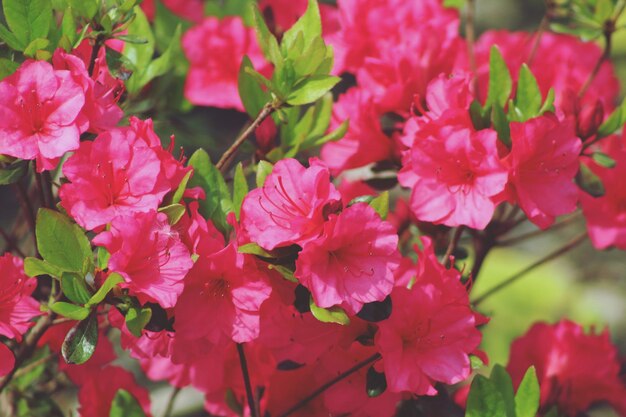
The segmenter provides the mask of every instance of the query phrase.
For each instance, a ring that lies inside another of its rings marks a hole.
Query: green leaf
[[[607,168],[611,169],[615,167],[616,163],[616,161],[608,155],[604,153],[600,152],[594,152],[592,155],[592,159],[599,165],[605,168]]]
[[[506,406],[501,394],[493,382],[481,375],[476,375],[472,383],[468,397],[465,417],[502,417],[506,416]]]
[[[498,139],[505,145],[510,148],[511,144],[510,127],[509,122],[505,113],[502,107],[498,104],[494,102],[492,109],[492,121],[494,128],[498,134]]]
[[[273,165],[266,161],[262,160],[257,164],[256,179],[256,184],[258,188],[263,187],[266,177],[271,173],[273,169]]]
[[[61,288],[64,295],[73,302],[81,305],[87,303],[91,296],[91,293],[87,287],[84,277],[77,273],[69,272],[63,272],[61,278]]]
[[[38,51],[43,50],[49,46],[50,42],[48,39],[41,38],[37,38],[30,42],[28,46],[25,48],[24,53],[25,56],[33,58],[35,57]]]
[[[100,270],[105,270],[108,266],[108,262],[111,256],[107,249],[103,247],[98,247],[97,250],[97,265]]]
[[[239,163],[236,167],[234,176],[233,185],[233,206],[237,218],[239,220],[242,203],[245,197],[249,191],[248,185],[243,169],[242,163]]]
[[[344,137],[347,132],[349,128],[349,120],[346,120],[341,123],[341,125],[334,130],[315,141],[312,145],[316,147],[320,146],[326,143],[339,140]]]
[[[368,370],[366,376],[366,390],[368,397],[373,398],[383,394],[387,387],[386,377],[384,372],[377,372],[373,365]]]
[[[513,384],[511,378],[505,369],[505,368],[498,364],[497,363],[491,371],[490,380],[501,394],[505,404],[506,412],[506,417],[516,417],[515,411],[514,392]]]
[[[71,7],[68,7],[64,12],[62,21],[61,26],[61,31],[62,35],[66,37],[70,43],[70,47],[76,40],[78,35],[77,32],[77,28],[73,13]]]
[[[128,329],[133,335],[137,337],[141,337],[142,331],[149,322],[152,316],[152,310],[149,308],[142,308],[133,306],[127,311],[125,318],[126,325]]]
[[[162,207],[157,210],[160,212],[165,213],[168,219],[169,225],[173,225],[177,224],[179,220],[183,217],[186,211],[184,206],[180,204],[172,204],[165,207]]]
[[[88,308],[65,302],[58,302],[48,305],[52,311],[67,318],[74,320],[82,320],[86,318],[90,313],[90,309]]]
[[[542,106],[542,95],[538,84],[535,77],[527,65],[523,64],[520,70],[515,101],[515,107],[520,112],[522,117],[516,120],[522,122],[537,116]]]
[[[199,186],[206,192],[206,199],[200,201],[200,213],[204,216],[212,221],[217,228],[223,232],[229,231],[230,227],[226,221],[226,214],[233,211],[233,206],[228,188],[221,173],[211,161],[209,156],[204,149],[198,149],[191,157],[188,164],[194,168],[194,174],[189,183],[191,187]]]
[[[451,8],[462,9],[465,4],[466,0],[444,0],[444,7]]]
[[[76,272],[82,272],[85,259],[91,259],[93,255],[89,241],[82,229],[77,225],[72,223],[69,218],[58,212],[45,208],[41,208],[38,213],[36,224],[36,237],[38,249],[44,260],[58,267],[63,271]]]
[[[85,18],[88,20],[90,20],[95,16],[99,9],[100,4],[100,0],[69,0],[70,6],[76,11],[77,15]]]
[[[102,302],[108,293],[116,286],[120,283],[124,282],[124,278],[120,274],[113,272],[106,279],[102,285],[92,297],[87,301],[86,306],[89,307],[94,306]]]
[[[474,370],[478,369],[484,366],[484,364],[483,360],[479,357],[475,355],[470,355],[469,357],[470,361],[471,369]]]
[[[241,253],[254,255],[263,257],[268,258],[273,258],[275,257],[257,244],[253,242],[250,243],[245,244],[238,247],[238,252]]]
[[[305,105],[316,101],[333,88],[341,79],[335,76],[320,75],[316,75],[308,78],[302,83],[295,86],[294,89],[287,98],[287,103],[291,105]]]
[[[165,74],[173,68],[177,60],[180,59],[181,51],[180,47],[181,43],[181,26],[179,25],[176,30],[169,45],[162,55],[150,62],[144,71],[140,73],[139,80],[135,88],[142,88],[154,79]]]
[[[348,316],[345,311],[340,306],[335,306],[328,308],[322,308],[317,306],[311,296],[309,304],[311,312],[316,319],[322,322],[327,323],[334,323],[342,325],[346,325],[350,324],[350,320]]]
[[[626,98],[622,103],[600,126],[598,130],[598,137],[604,137],[614,133],[624,126],[624,123],[626,123]]]
[[[514,400],[515,402],[515,412],[516,417],[535,417],[536,414],[539,408],[540,400],[540,387],[537,379],[536,372],[534,367],[530,367],[527,371],[519,386]]]
[[[61,352],[64,359],[68,364],[83,364],[92,356],[95,350],[98,339],[98,322],[96,313],[92,312],[87,318],[81,321],[68,332],[62,346]]]
[[[25,174],[28,170],[28,161],[17,160],[4,168],[0,169],[0,185],[7,185],[15,183],[21,179]]]
[[[318,5],[316,0],[309,0],[307,8],[305,12],[288,31],[284,33],[281,43],[281,45],[289,49],[295,42],[300,32],[305,46],[313,43],[315,39],[321,37],[322,33],[321,17]]]
[[[473,125],[476,130],[480,130],[485,129],[490,127],[491,123],[490,117],[492,113],[487,105],[483,110],[483,108],[478,100],[474,100],[470,105],[469,111],[471,120]]]
[[[257,79],[246,69],[255,70],[248,56],[244,56],[240,68],[238,78],[238,92],[245,109],[249,116],[255,118],[261,111],[265,104],[269,102],[270,98],[268,94],[261,88]]]
[[[254,24],[256,32],[256,36],[262,51],[265,57],[276,66],[280,67],[282,64],[283,58],[281,54],[277,39],[270,31],[258,6],[254,5],[252,8],[253,10]]]
[[[147,70],[148,65],[151,61],[154,53],[155,41],[150,24],[140,7],[135,7],[134,11],[136,16],[132,22],[128,27],[128,36],[134,36],[143,38],[147,41],[142,44],[132,44],[130,43],[125,45],[123,55],[132,63],[135,68],[135,72],[131,76],[126,85],[128,91],[132,94],[140,90],[146,84],[142,84],[143,79]]]
[[[509,98],[512,88],[512,79],[508,68],[498,48],[495,45],[491,47],[490,58],[489,91],[485,107],[498,103],[501,108],[504,108]]]
[[[378,196],[372,199],[369,203],[370,206],[375,209],[380,216],[383,220],[387,217],[389,210],[389,192],[385,191]]]
[[[594,197],[602,197],[605,193],[605,189],[603,184],[600,178],[594,173],[593,173],[589,167],[583,163],[580,163],[580,167],[578,172],[575,178],[578,185],[582,190]]]
[[[189,180],[193,174],[192,170],[188,171],[186,174],[181,181],[181,182],[173,195],[171,201],[172,204],[176,204],[180,202],[182,200],[184,193],[187,188],[187,183],[188,185]]]
[[[5,58],[0,58],[0,80],[5,78],[11,75],[19,68],[19,64],[18,63]],[[24,163],[27,164],[27,162]]]
[[[52,8],[50,0],[3,0],[3,6],[4,14],[9,27],[22,47],[29,45],[32,41],[38,38],[46,38],[48,34],[52,20]]]
[[[268,264],[268,269],[277,271],[284,278],[289,281],[295,283],[299,283],[298,279],[294,277],[294,272],[285,266],[279,265]]]
[[[145,417],[145,414],[140,404],[134,396],[124,389],[119,389],[116,394],[111,404],[109,417]]]
[[[555,95],[555,91],[552,87],[548,92],[547,96],[541,108],[538,113],[540,115],[544,114],[546,112],[554,112],[555,110],[554,105]]]
[[[0,38],[7,43],[8,46],[13,49],[19,51],[23,50],[26,45],[21,42],[6,26],[0,23]]]
[[[29,257],[24,260],[24,270],[26,275],[30,277],[34,277],[44,275],[48,275],[54,277],[61,277],[62,273],[61,269],[45,261],[43,261],[37,258]]]

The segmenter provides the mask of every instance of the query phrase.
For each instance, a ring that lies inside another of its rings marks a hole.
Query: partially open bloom
[[[39,304],[31,295],[36,286],[36,280],[30,279],[24,274],[23,267],[23,261],[19,258],[7,253],[0,258],[0,336],[5,336],[20,341],[23,334],[34,324],[30,321],[35,317],[40,315]]]
[[[537,323],[523,336],[512,343],[509,363],[507,367],[515,385],[519,385],[528,367],[535,366],[541,390],[541,401],[542,409],[547,410],[556,405],[561,413],[572,417],[585,412],[595,402],[609,402],[622,416],[626,411],[626,386],[620,378],[620,362],[617,349],[611,342],[608,330],[598,334],[586,334],[581,326],[566,319],[556,324]]]
[[[592,244],[599,249],[605,249],[611,246],[626,250],[626,187],[624,187],[624,178],[626,178],[626,132],[621,139],[614,136],[603,140],[605,144],[602,150],[615,161],[615,168],[604,168],[591,161],[587,162],[589,167],[601,180],[605,190],[605,195],[595,198],[583,191],[579,191],[584,216],[587,222],[587,228]]]
[[[383,358],[383,366],[387,380],[389,390],[393,392],[409,391],[417,395],[436,395],[435,382],[454,384],[467,378],[471,372],[469,354],[474,352],[481,340],[481,333],[476,327],[483,319],[471,310],[466,289],[460,281],[460,273],[455,270],[447,270],[437,262],[431,262],[423,257],[434,256],[431,251],[420,254],[419,264],[425,264],[417,269],[412,288],[396,287],[391,295],[393,306],[392,312],[389,318],[379,323],[379,330],[374,341]]]
[[[404,166],[399,175],[400,184],[412,188],[410,206],[418,220],[453,226],[465,225],[477,229],[484,229],[491,219],[497,202],[497,196],[504,190],[507,180],[507,171],[500,161],[497,150],[497,133],[490,129],[475,131],[466,113],[452,118],[440,118],[422,127],[417,131],[412,147],[407,153],[404,160]]]
[[[145,213],[139,213],[117,217],[112,221],[110,230],[101,233],[92,240],[94,244],[105,247],[111,254],[108,265],[110,271],[121,273],[125,280],[124,287],[128,288],[132,295],[136,295],[141,302],[154,302],[159,304],[164,308],[174,307],[177,299],[183,289],[183,279],[194,264],[187,248],[181,240],[177,232],[171,228],[165,214],[152,211]]]
[[[357,203],[345,209],[338,215],[332,215],[324,225],[324,232],[321,237],[306,244],[297,259],[295,276],[299,279],[300,283],[310,290],[316,305],[325,308],[340,304],[353,313],[358,312],[365,303],[384,300],[391,291],[394,279],[393,272],[399,263],[398,238],[392,225],[382,220],[372,207],[364,203]]]
[[[294,159],[285,159],[276,163],[271,174],[267,177],[263,186],[250,192],[244,200],[241,212],[241,223],[252,241],[269,250],[282,246],[293,244],[301,245],[320,236],[326,216],[341,206],[341,195],[330,182],[330,174],[327,167],[315,162],[307,169]]]
[[[232,340],[238,343],[248,342],[257,338],[259,334],[260,309],[263,302],[270,296],[271,288],[263,274],[257,270],[254,262],[249,256],[238,253],[235,244],[230,244],[221,251],[206,257],[199,257],[189,274],[185,279],[185,286],[175,310],[176,319],[175,328],[179,337],[192,340],[206,338],[213,344],[220,344],[227,340]]]
[[[509,176],[509,183],[511,194],[511,200],[516,202],[532,222],[543,228],[549,227],[554,221],[555,217],[575,210],[578,197],[578,190],[573,180],[578,170],[578,160],[582,147],[581,140],[577,137],[570,122],[560,122],[553,116],[542,116],[523,123],[511,123],[511,151],[504,162],[510,167]]]
[[[27,60],[14,74],[0,81],[0,153],[27,160],[37,159],[37,172],[53,169],[64,154],[78,148],[81,131],[78,117],[85,103],[85,95],[80,85],[75,82],[70,72],[65,70],[55,70],[48,62]]]
[[[185,53],[191,64],[185,86],[185,97],[194,104],[198,105],[237,109],[243,112],[243,105],[239,97],[237,80],[239,68],[244,55],[249,56],[256,70],[262,70],[265,62],[256,40],[254,30],[244,26],[242,20],[238,17],[227,17],[221,20],[214,17],[208,17],[200,24],[192,28],[184,35],[182,43]]]

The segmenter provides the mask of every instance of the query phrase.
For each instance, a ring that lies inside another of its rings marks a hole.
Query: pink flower
[[[190,254],[187,248],[181,241],[177,232],[170,227],[165,214],[152,211],[145,213],[138,213],[116,217],[111,223],[111,227],[109,231],[102,232],[93,239],[94,244],[105,247],[111,254],[108,265],[109,271],[121,273],[125,280],[125,287],[129,289],[130,293],[137,296],[142,303],[153,302],[160,304],[164,308],[169,308],[174,306],[178,297],[183,290],[183,279],[193,265]]]
[[[321,152],[321,157],[327,164],[333,174],[337,174],[345,170],[360,167],[372,163],[392,158],[392,140],[384,134],[379,120],[382,114],[375,106],[369,93],[365,90],[355,87],[339,97],[338,101],[333,107],[333,114],[331,128],[337,128],[344,120],[349,120],[349,129],[345,136],[338,141],[325,144]]]
[[[19,258],[7,253],[0,258],[0,336],[4,336],[21,341],[22,335],[34,324],[30,321],[35,317],[41,315],[39,304],[31,295],[36,286],[36,280],[30,279],[24,274],[23,267],[23,261]]]
[[[124,85],[111,77],[106,68],[101,69],[99,64],[98,69],[101,74],[94,72],[95,76],[91,77],[82,59],[75,55],[66,53],[62,49],[58,49],[53,56],[53,62],[55,70],[68,70],[71,74],[74,81],[82,87],[85,97],[85,104],[78,118],[87,125],[81,125],[81,130],[87,130],[94,133],[100,133],[116,126],[123,116],[123,112],[117,104]],[[101,54],[100,60],[104,59],[105,55]]]
[[[602,140],[605,145],[602,150],[617,162],[614,168],[604,168],[591,161],[587,162],[588,166],[601,180],[605,189],[605,195],[595,198],[583,191],[579,193],[584,215],[586,219],[588,232],[592,243],[598,249],[605,249],[611,246],[626,250],[626,187],[624,187],[624,178],[626,178],[626,134],[620,139],[614,136]]]
[[[392,225],[382,220],[372,207],[364,203],[357,203],[347,208],[338,215],[332,215],[324,225],[324,234],[319,238],[305,244],[297,259],[295,275],[301,283],[311,291],[314,300],[317,305],[324,308],[340,305],[345,307],[352,313],[358,312],[365,303],[383,300],[390,293],[393,286],[393,270],[398,266],[399,254],[397,247],[398,237]]]
[[[122,368],[115,366],[108,366],[99,371],[96,378],[90,378],[80,387],[78,395],[78,400],[80,404],[79,411],[80,415],[84,417],[109,417],[112,402],[118,390],[122,389],[127,391],[136,399],[147,416],[151,416],[150,411],[150,400],[148,391],[144,388],[136,384],[135,379],[131,373]]]
[[[59,192],[62,205],[80,225],[89,230],[95,229],[108,223],[116,216],[156,210],[166,194],[177,186],[185,171],[177,161],[157,144],[140,130],[134,129],[139,120],[131,118],[132,127],[115,129],[101,134],[92,142],[82,142],[78,151],[64,163],[63,172],[70,182],[62,186]]]
[[[239,97],[237,80],[240,65],[244,55],[249,57],[257,71],[264,71],[267,65],[258,46],[253,29],[245,27],[239,17],[227,17],[221,20],[214,17],[208,17],[203,20],[201,24],[190,29],[184,36],[182,42],[184,51],[191,64],[185,86],[185,97],[195,105],[231,108],[243,111],[243,106]]]
[[[598,334],[585,334],[581,326],[570,321],[564,320],[553,325],[538,322],[523,336],[512,343],[509,363],[507,367],[515,385],[519,385],[528,367],[535,366],[541,390],[541,402],[542,410],[548,410],[555,405],[567,416],[574,416],[586,412],[593,403],[607,401],[623,416],[626,411],[626,386],[620,377],[620,362],[617,349],[611,342],[608,330]]]
[[[263,186],[250,192],[243,201],[241,213],[241,224],[252,241],[269,250],[282,246],[294,244],[301,245],[318,237],[322,231],[325,218],[340,206],[341,196],[331,183],[328,169],[320,163],[314,163],[307,169],[294,159],[283,159],[274,166],[272,173],[268,175]]]
[[[455,270],[447,270],[440,265],[433,267],[436,261],[429,266],[417,271],[416,280],[412,288],[396,287],[391,295],[393,306],[391,316],[380,323],[375,339],[376,345],[383,358],[383,366],[389,390],[393,392],[409,391],[417,395],[436,395],[435,382],[453,384],[468,378],[471,369],[468,355],[474,352],[481,340],[481,332],[475,327],[483,321],[470,308],[466,288],[460,283],[460,273]],[[420,254],[418,265],[428,261],[431,251]]]
[[[175,326],[177,337],[190,340],[206,338],[213,344],[221,344],[226,340],[232,340],[238,343],[248,342],[257,338],[259,334],[259,311],[263,302],[270,296],[271,288],[265,278],[257,269],[253,259],[246,255],[238,253],[235,244],[230,244],[221,251],[207,257],[199,257],[189,274],[185,279],[185,287],[176,306],[175,313],[176,319]]]
[[[3,377],[8,374],[13,370],[15,363],[15,358],[11,350],[4,344],[0,342],[0,377]]]
[[[78,148],[81,131],[78,117],[85,102],[85,97],[81,86],[74,81],[70,71],[56,70],[47,62],[28,60],[22,64],[15,73],[0,82],[0,153],[27,160],[37,159],[37,172],[53,169],[64,154]]]
[[[578,190],[573,180],[579,168],[578,160],[582,147],[580,139],[576,137],[572,124],[568,122],[560,122],[553,116],[542,116],[523,123],[511,123],[511,151],[504,162],[510,167],[509,176],[509,183],[512,200],[516,201],[531,221],[544,229],[552,224],[556,216],[571,212],[576,209]]]
[[[477,229],[484,229],[491,219],[496,205],[496,196],[504,190],[507,179],[507,171],[498,158],[496,132],[490,129],[474,131],[466,112],[452,117],[439,118],[416,131],[413,146],[406,154],[398,179],[403,186],[412,188],[410,206],[418,220],[453,226],[465,225]]]

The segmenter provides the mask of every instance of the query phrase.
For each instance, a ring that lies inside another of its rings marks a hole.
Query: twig
[[[17,370],[14,375],[14,378],[18,378],[23,375],[29,372],[40,365],[45,363],[54,358],[57,357],[57,353],[51,353],[29,364],[28,365]]]
[[[590,87],[600,70],[602,66],[610,57],[612,46],[612,35],[615,29],[613,21],[607,21],[605,27],[604,33],[605,43],[604,52],[598,60],[590,75],[582,87],[578,95],[579,98],[582,98]]]
[[[170,395],[163,417],[170,417],[172,413],[175,401],[177,397],[181,390],[181,388],[179,387],[175,387],[175,388]]]
[[[548,28],[549,22],[550,21],[549,16],[549,10],[547,10],[543,17],[541,21],[538,29],[536,33],[532,48],[527,61],[528,66],[530,67],[535,57],[537,52],[540,45],[541,39],[543,35]]]
[[[35,214],[26,189],[19,180],[15,185],[15,187],[20,203],[30,229],[34,245],[35,252],[37,252],[37,244],[35,232],[36,228],[36,221]]]
[[[493,287],[475,299],[473,303],[476,306],[481,303],[490,296],[505,288],[536,268],[558,257],[574,248],[586,240],[587,235],[586,232],[575,238],[566,245],[551,253],[525,268],[499,284]]]
[[[95,64],[98,57],[99,52],[105,40],[101,35],[98,35],[95,40],[95,41],[90,58],[88,70],[89,75],[92,77],[94,76]]]
[[[364,367],[378,360],[382,357],[378,352],[370,357],[360,362],[331,380],[321,386],[308,396],[301,400],[285,412],[279,415],[281,417],[287,417],[299,409],[334,385]]]
[[[223,173],[227,170],[227,163],[245,141],[256,129],[277,107],[272,103],[267,103],[262,109],[254,121],[238,136],[230,147],[225,152],[215,166]]]
[[[522,241],[538,236],[545,234],[547,232],[557,230],[574,222],[579,219],[579,215],[574,215],[560,222],[555,224],[550,228],[546,230],[538,230],[504,240],[495,242],[499,246],[509,246],[514,245]]]
[[[449,262],[450,262],[450,258],[456,249],[463,232],[463,226],[460,226],[455,229],[448,246],[446,251],[441,260],[441,262],[444,266],[448,266]]]
[[[237,342],[237,349],[238,353],[243,377],[245,386],[247,399],[251,417],[259,417],[259,414],[256,405],[253,392],[252,390],[249,372],[245,355],[243,344]]]

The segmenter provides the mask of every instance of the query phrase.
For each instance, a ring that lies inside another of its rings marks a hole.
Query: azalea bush
[[[550,0],[545,3],[545,16],[533,33],[490,29],[478,35],[476,0],[337,0],[4,0],[0,39],[0,190],[2,194],[0,278],[0,414],[4,416],[173,417],[178,393],[191,387],[203,396],[204,415],[252,417],[361,416],[576,417],[602,406],[626,417],[626,384],[618,351],[607,329],[586,327],[564,316],[555,322],[537,322],[511,344],[508,362],[495,363],[484,350],[483,338],[493,316],[530,314],[514,305],[486,308],[484,302],[585,241],[598,251],[626,249],[626,104],[618,104],[619,84],[611,58],[615,40],[626,21],[623,0]],[[498,251],[561,230],[578,232],[583,217],[586,230],[543,251],[542,257],[518,270],[509,268],[497,285],[474,291],[486,278],[485,259],[499,257]],[[172,395],[151,408],[150,389],[166,386]]]

